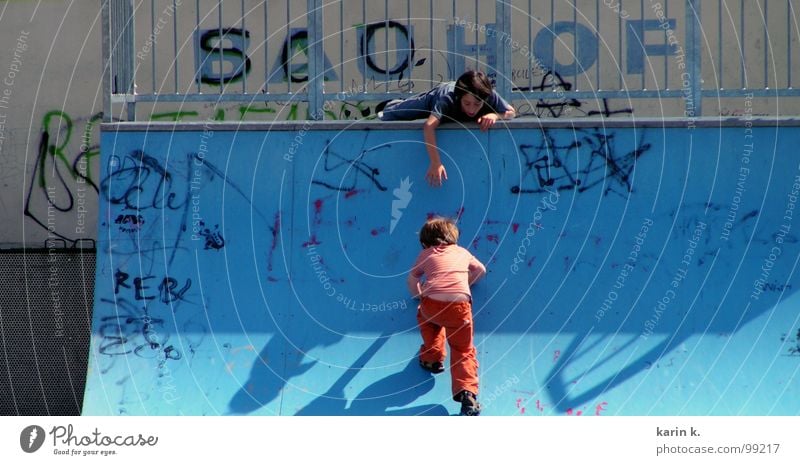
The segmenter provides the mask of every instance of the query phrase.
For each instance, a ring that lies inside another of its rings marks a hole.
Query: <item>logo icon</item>
[[[43,444],[45,439],[45,432],[43,428],[37,425],[32,425],[23,429],[20,435],[20,445],[23,451],[27,453],[33,453],[39,450]]]
[[[407,176],[406,178],[402,179],[398,188],[393,189],[393,193],[395,198],[392,202],[392,208],[391,215],[392,217],[390,225],[390,234],[392,233],[402,216],[402,210],[406,208],[410,202],[413,196],[409,189],[413,184]]]

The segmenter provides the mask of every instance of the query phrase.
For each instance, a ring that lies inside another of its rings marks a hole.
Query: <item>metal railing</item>
[[[800,64],[792,57],[800,31],[794,0],[561,0],[539,1],[401,0],[396,2],[357,0],[103,0],[104,117],[135,120],[137,103],[227,103],[304,102],[308,119],[324,119],[332,102],[389,100],[429,89],[435,83],[454,79],[466,68],[480,68],[492,76],[499,93],[509,100],[538,100],[543,108],[569,108],[575,99],[673,100],[682,106],[684,118],[702,117],[704,99],[749,96],[766,97],[798,97],[800,92],[792,86]],[[602,110],[592,112],[607,116],[631,112]],[[112,105],[123,105],[125,113],[114,115]]]

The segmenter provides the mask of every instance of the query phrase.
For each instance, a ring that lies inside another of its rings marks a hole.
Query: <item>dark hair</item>
[[[485,73],[479,71],[469,70],[461,75],[456,82],[454,92],[455,99],[459,100],[467,93],[472,94],[482,102],[486,102],[492,93],[493,87],[489,79]]]
[[[423,248],[427,248],[440,245],[449,245],[457,243],[459,236],[459,231],[454,221],[448,218],[436,217],[427,221],[420,230],[419,237]]]

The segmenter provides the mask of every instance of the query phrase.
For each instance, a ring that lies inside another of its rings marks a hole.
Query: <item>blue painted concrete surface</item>
[[[441,190],[425,185],[426,160],[421,131],[390,127],[376,130],[242,131],[104,131],[102,139],[98,258],[91,351],[84,410],[87,415],[453,415],[459,408],[450,398],[449,371],[433,377],[415,365],[420,339],[415,324],[415,303],[406,294],[405,277],[419,250],[417,231],[430,214],[458,217],[462,243],[488,266],[488,277],[474,287],[474,314],[485,415],[797,415],[800,411],[797,376],[800,359],[797,264],[800,221],[793,212],[800,185],[797,151],[800,135],[794,128],[627,128],[440,130],[439,143],[450,178]]]

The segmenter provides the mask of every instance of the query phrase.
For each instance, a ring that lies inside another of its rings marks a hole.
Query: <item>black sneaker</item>
[[[480,415],[481,410],[481,406],[478,402],[476,396],[472,392],[466,391],[462,391],[460,395],[461,408],[460,413],[461,416],[476,416]]]
[[[442,373],[444,371],[444,367],[442,362],[425,362],[419,359],[420,366],[425,370],[430,372],[434,374]]]

